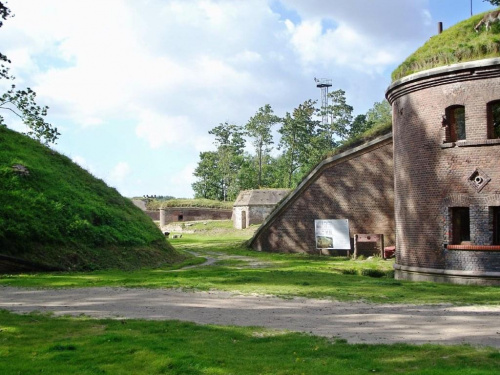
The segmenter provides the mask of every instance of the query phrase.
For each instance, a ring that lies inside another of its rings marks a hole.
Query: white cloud
[[[55,124],[61,131],[60,148],[68,153],[75,152],[83,159],[113,163],[106,153],[113,152],[113,161],[120,161],[109,174],[109,181],[120,185],[131,172],[130,164],[134,167],[134,184],[148,190],[147,176],[142,177],[142,186],[138,182],[139,165],[154,166],[151,160],[140,159],[152,154],[136,148],[145,144],[159,154],[179,147],[196,155],[183,161],[176,160],[176,171],[182,161],[186,164],[185,173],[191,173],[193,160],[199,152],[213,149],[213,138],[207,131],[226,121],[242,125],[264,104],[269,103],[278,115],[283,115],[307,99],[320,97],[312,77],[332,77],[335,88],[343,88],[357,111],[365,111],[373,102],[381,100],[388,82],[387,71],[422,42],[422,26],[429,22],[430,16],[425,11],[428,0],[327,1],[321,0],[282,0],[283,5],[296,13],[297,17],[282,17],[272,11],[269,0],[151,0],[140,2],[125,0],[65,0],[17,0],[10,5],[17,16],[5,22],[0,34],[2,49],[13,61],[13,72],[18,78],[17,83],[33,87],[38,94],[38,102],[50,107],[48,121],[58,120]],[[90,131],[100,139],[77,136]],[[110,165],[95,165],[100,170],[110,170]],[[189,178],[176,176],[187,186]],[[161,160],[166,169],[172,160]],[[127,189],[133,190],[132,181],[127,181]]]
[[[196,163],[189,163],[182,169],[178,172],[168,176],[166,183],[169,187],[168,194],[180,198],[185,198],[193,195],[191,185],[197,180],[193,175],[194,171],[196,168]]]
[[[92,173],[93,173],[94,169],[87,161],[83,156],[77,155],[72,157],[72,161],[77,164],[81,167]]]
[[[118,184],[122,183],[125,179],[132,171],[128,163],[126,162],[118,162],[114,167],[109,174],[107,179],[110,183],[114,184]]]
[[[141,113],[139,123],[136,129],[136,133],[139,137],[147,140],[151,148],[158,148],[164,145],[183,145],[196,143],[196,134],[193,129],[193,127],[188,118],[184,116],[168,116],[149,111]]]

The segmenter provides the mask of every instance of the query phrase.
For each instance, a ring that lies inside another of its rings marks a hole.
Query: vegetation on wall
[[[0,127],[0,221],[0,254],[66,269],[131,268],[147,265],[155,265],[171,261],[177,256],[173,249],[166,241],[162,233],[148,217],[128,199],[124,198],[114,189],[109,187],[101,180],[95,178],[68,158],[29,138],[4,127]]]
[[[477,33],[474,28],[486,13],[482,13],[474,16],[455,25],[444,31],[440,34],[434,36],[415,52],[404,61],[392,74],[392,79],[396,80],[417,72],[446,65],[494,57],[500,57],[500,23],[495,23],[491,25],[491,29],[487,31],[483,25]]]
[[[198,198],[199,199],[170,199],[165,201],[153,199],[147,201],[146,206],[148,210],[157,210],[161,208],[172,207],[185,207],[206,208],[223,209],[227,209],[231,210],[233,206],[234,202],[232,201],[219,201],[215,200]]]

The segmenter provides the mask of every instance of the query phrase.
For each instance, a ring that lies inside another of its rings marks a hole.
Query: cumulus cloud
[[[196,143],[196,135],[188,118],[184,116],[169,116],[163,115],[149,111],[142,113],[135,133],[141,138],[146,139],[152,148],[158,148],[164,145],[174,145]]]
[[[283,115],[306,100],[320,97],[312,77],[332,77],[335,88],[343,88],[355,110],[364,112],[376,101],[381,100],[388,83],[387,72],[423,41],[422,26],[429,22],[429,14],[425,11],[429,0],[325,1],[279,0],[150,0],[143,2],[123,0],[89,0],[84,2],[73,0],[17,0],[10,5],[16,15],[2,26],[2,49],[13,61],[13,72],[18,78],[17,83],[35,88],[40,102],[50,106],[49,119],[57,120],[56,126],[64,131],[59,142],[63,151],[71,153],[77,141],[66,141],[65,137],[78,136],[78,131],[102,129],[100,144],[116,145],[114,134],[120,134],[120,138],[136,137],[122,141],[127,145],[146,143],[149,150],[189,149],[193,155],[183,162],[190,166],[201,151],[214,149],[208,131],[224,121],[242,125],[262,106],[269,103],[278,115]],[[123,181],[133,164],[135,181],[142,178],[144,188],[147,176],[135,176],[139,169],[128,159],[132,153],[124,146],[113,148],[115,160],[122,160],[109,175],[114,184]],[[77,152],[88,160],[104,160],[105,156],[85,155],[81,146]],[[158,159],[141,162],[153,168],[160,168]],[[88,153],[97,152],[94,144],[86,138]],[[136,151],[135,157],[140,158],[142,153]]]
[[[118,162],[113,168],[109,174],[107,178],[108,181],[113,184],[118,184],[122,183],[125,179],[132,171],[128,163],[126,162]]]

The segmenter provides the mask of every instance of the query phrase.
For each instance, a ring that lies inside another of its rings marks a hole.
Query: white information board
[[[350,250],[351,246],[349,231],[349,224],[348,219],[338,219],[334,220],[315,220],[315,227],[316,249],[327,249]]]

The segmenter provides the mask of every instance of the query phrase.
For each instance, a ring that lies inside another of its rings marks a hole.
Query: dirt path
[[[182,320],[204,324],[258,326],[304,332],[330,337],[341,337],[352,343],[390,343],[403,342],[419,344],[425,343],[446,344],[469,343],[473,345],[485,345],[500,348],[500,307],[485,307],[473,306],[457,307],[446,305],[386,305],[297,298],[288,300],[263,296],[240,295],[224,292],[185,292],[177,290],[159,289],[95,288],[73,289],[30,289],[7,287],[0,287],[0,308],[19,313],[25,313],[33,311],[52,312],[56,315],[78,315],[83,314],[93,317],[134,318],[164,320]]]

